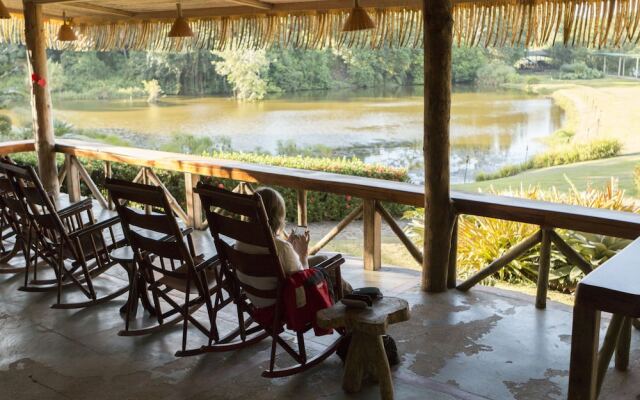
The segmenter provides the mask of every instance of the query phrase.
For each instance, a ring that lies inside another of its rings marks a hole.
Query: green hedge
[[[559,146],[555,149],[536,155],[532,159],[520,164],[508,165],[503,167],[495,173],[478,173],[475,177],[476,181],[484,181],[502,178],[516,175],[527,170],[542,168],[573,163],[607,158],[619,155],[622,148],[622,143],[615,139],[603,139],[581,144],[576,144]]]
[[[358,159],[334,158],[327,158],[275,156],[235,152],[216,152],[210,155],[215,158],[260,164],[320,171],[405,182],[409,181],[407,170],[374,164],[367,164]],[[361,199],[350,197],[352,196],[310,191],[308,195],[308,222],[331,221],[337,221],[342,219],[350,212],[361,204]],[[185,197],[184,174],[163,170],[154,170],[162,182],[180,203],[185,207]],[[100,187],[104,187],[104,164],[100,161],[80,159],[96,184]],[[295,189],[274,187],[282,193],[287,205],[288,215],[288,220],[293,221],[297,218],[297,193]],[[114,177],[130,181],[134,179],[140,168],[125,164],[112,163],[112,172]],[[209,178],[205,177],[205,182],[225,187],[230,190],[237,186],[239,182],[233,180]],[[391,203],[385,205],[393,216],[401,216],[409,207],[400,204]],[[33,153],[13,155],[15,161],[36,165],[36,159]],[[90,195],[89,189],[82,184],[81,188],[84,195]],[[60,168],[62,166],[64,158],[60,154],[57,159]]]

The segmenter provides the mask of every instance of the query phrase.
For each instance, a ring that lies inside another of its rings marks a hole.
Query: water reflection
[[[177,97],[165,98],[159,105],[149,105],[142,101],[76,101],[56,102],[57,116],[81,128],[122,129],[148,135],[165,137],[177,133],[229,137],[234,149],[249,151],[260,149],[275,153],[279,141],[294,141],[299,147],[324,146],[335,148],[338,154],[359,156],[369,162],[377,162],[410,168],[413,180],[421,182],[423,113],[422,87],[379,90],[310,92],[294,95],[282,95],[254,103],[240,103],[223,97],[191,98]],[[509,92],[480,92],[459,87],[453,94],[451,124],[452,182],[470,181],[478,171],[492,171],[508,163],[520,162],[541,150],[544,145],[540,140],[560,127],[563,112],[550,99]]]

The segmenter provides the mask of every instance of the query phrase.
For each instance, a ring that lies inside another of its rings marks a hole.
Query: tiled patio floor
[[[269,380],[259,376],[268,363],[269,340],[240,351],[185,358],[173,357],[180,344],[181,332],[179,326],[152,336],[134,338],[117,336],[125,324],[117,309],[125,302],[124,297],[106,304],[78,311],[53,310],[48,307],[55,301],[55,293],[27,293],[18,291],[22,276],[0,276],[0,399],[192,399],[270,399],[281,398],[310,399],[378,399],[378,387],[372,383],[366,384],[359,395],[346,396],[341,389],[342,364],[335,355],[315,369],[293,377]],[[476,287],[466,294],[455,291],[430,296],[419,291],[419,272],[389,266],[378,272],[363,272],[361,259],[349,259],[342,272],[353,286],[380,286],[385,294],[403,297],[411,303],[411,321],[391,327],[390,333],[397,341],[403,360],[393,371],[397,399],[566,399],[571,326],[571,307],[551,302],[545,311],[536,310],[532,297],[494,288]],[[631,370],[625,373],[609,370],[602,395],[603,399],[640,399],[640,331],[633,334]],[[198,233],[198,247],[209,253],[212,246],[206,234]],[[108,279],[122,282],[122,274],[113,273]],[[190,338],[195,343],[200,339],[194,331]]]

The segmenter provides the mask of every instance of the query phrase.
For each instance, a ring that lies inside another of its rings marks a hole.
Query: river
[[[161,143],[172,135],[181,133],[229,138],[233,149],[242,151],[265,150],[274,153],[278,150],[278,142],[295,143],[298,147],[321,146],[332,148],[337,155],[355,155],[367,161],[408,168],[415,183],[422,181],[422,161],[423,103],[419,87],[393,90],[332,91],[273,97],[259,102],[243,103],[221,97],[192,98],[182,97],[165,97],[158,105],[150,105],[143,101],[58,101],[54,103],[56,118],[64,120],[80,128],[135,132],[147,143]],[[451,123],[451,166],[453,183],[471,181],[478,171],[492,172],[506,164],[520,162],[544,149],[543,139],[562,125],[563,112],[550,99],[517,92],[496,91],[484,92],[457,88],[453,93]]]

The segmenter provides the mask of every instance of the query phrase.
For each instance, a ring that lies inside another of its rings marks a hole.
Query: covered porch
[[[347,395],[341,389],[342,363],[335,355],[316,368],[293,377],[271,380],[258,377],[269,361],[268,341],[234,352],[183,358],[174,357],[173,352],[181,337],[180,325],[156,335],[134,338],[117,336],[125,321],[117,309],[124,304],[124,298],[81,311],[50,310],[55,293],[36,294],[17,291],[22,277],[1,276],[0,281],[0,318],[2,322],[0,380],[5,398],[18,399],[44,398],[51,399],[217,399],[332,398],[369,399],[378,397],[378,385],[367,383],[359,394]],[[549,301],[546,311],[536,310],[532,296],[490,287],[477,287],[466,293],[454,290],[438,294],[427,294],[420,290],[419,272],[392,266],[383,266],[380,271],[364,271],[362,259],[349,258],[343,268],[344,277],[355,286],[378,286],[388,295],[401,297],[409,301],[412,317],[409,322],[392,326],[389,331],[396,341],[401,353],[401,364],[392,371],[397,399],[475,400],[480,399],[561,399],[567,396],[572,307]],[[640,337],[636,333],[633,337],[630,369],[623,373],[610,368],[600,396],[605,399],[637,399],[640,376]],[[199,250],[209,252],[214,248],[208,233],[197,232],[196,243]],[[113,281],[126,281],[126,275],[109,272]]]
[[[285,186],[298,190],[298,222],[305,225],[307,190],[353,195],[363,200],[362,207],[345,218],[325,240],[330,241],[346,225],[362,215],[364,223],[363,260],[349,258],[343,274],[354,286],[379,286],[387,296],[401,297],[410,303],[412,321],[389,328],[402,354],[401,365],[393,371],[397,398],[490,399],[552,399],[559,398],[592,399],[596,397],[598,309],[586,318],[588,351],[572,386],[574,395],[568,394],[572,333],[572,307],[547,301],[551,249],[552,243],[586,274],[593,269],[553,231],[558,228],[636,239],[640,231],[640,216],[503,197],[451,192],[449,184],[449,128],[451,93],[451,49],[454,42],[490,46],[544,44],[562,34],[562,42],[594,46],[619,45],[638,38],[638,2],[592,1],[582,3],[549,1],[496,2],[438,1],[362,2],[376,17],[341,29],[344,18],[363,12],[358,2],[347,7],[337,2],[268,2],[255,0],[183,1],[186,9],[175,12],[172,3],[149,1],[139,3],[60,0],[6,0],[5,15],[19,20],[3,26],[3,41],[27,44],[32,77],[35,142],[7,143],[2,153],[36,151],[43,187],[56,196],[64,179],[71,202],[81,199],[81,180],[98,202],[95,214],[110,213],[110,201],[82,167],[82,157],[105,162],[105,176],[110,177],[110,163],[125,163],[142,167],[136,180],[163,188],[177,216],[195,228],[203,228],[202,211],[192,191],[199,177],[212,177]],[[183,155],[54,140],[45,48],[109,50],[114,48],[171,50],[197,48],[258,47],[271,45],[302,47],[343,46],[423,46],[425,66],[424,186],[224,161]],[[257,375],[268,361],[266,342],[239,351],[186,358],[173,357],[173,343],[179,342],[180,328],[142,338],[123,338],[116,335],[124,323],[117,311],[123,301],[115,301],[79,311],[49,310],[55,295],[17,292],[20,276],[2,276],[0,314],[4,330],[0,342],[7,351],[0,369],[0,381],[13,398],[47,397],[52,398],[210,398],[343,397],[339,361],[335,356],[316,368],[290,378],[260,379]],[[475,215],[533,224],[541,229],[466,281],[459,283],[456,269],[457,219],[463,215]],[[497,289],[472,287],[540,243],[537,294],[535,298]],[[417,248],[394,223],[381,203],[387,201],[425,208],[425,237],[423,249]],[[423,268],[420,272],[380,265],[380,225],[384,219]],[[634,334],[631,339],[631,365],[627,373],[610,372],[600,393],[603,398],[635,399],[637,395],[639,338]],[[165,169],[184,174],[187,210],[183,210],[152,170]],[[214,248],[207,233],[195,232],[199,251],[211,255]],[[175,16],[183,25],[183,38],[166,39]],[[378,395],[376,385],[366,385],[362,392],[349,398],[370,398]],[[191,18],[200,35],[184,28],[185,18]],[[58,170],[56,153],[65,154],[65,168]],[[67,14],[74,17],[78,37],[71,33]],[[111,282],[126,281],[126,277],[109,271]],[[65,40],[54,40],[54,33],[67,29]]]

